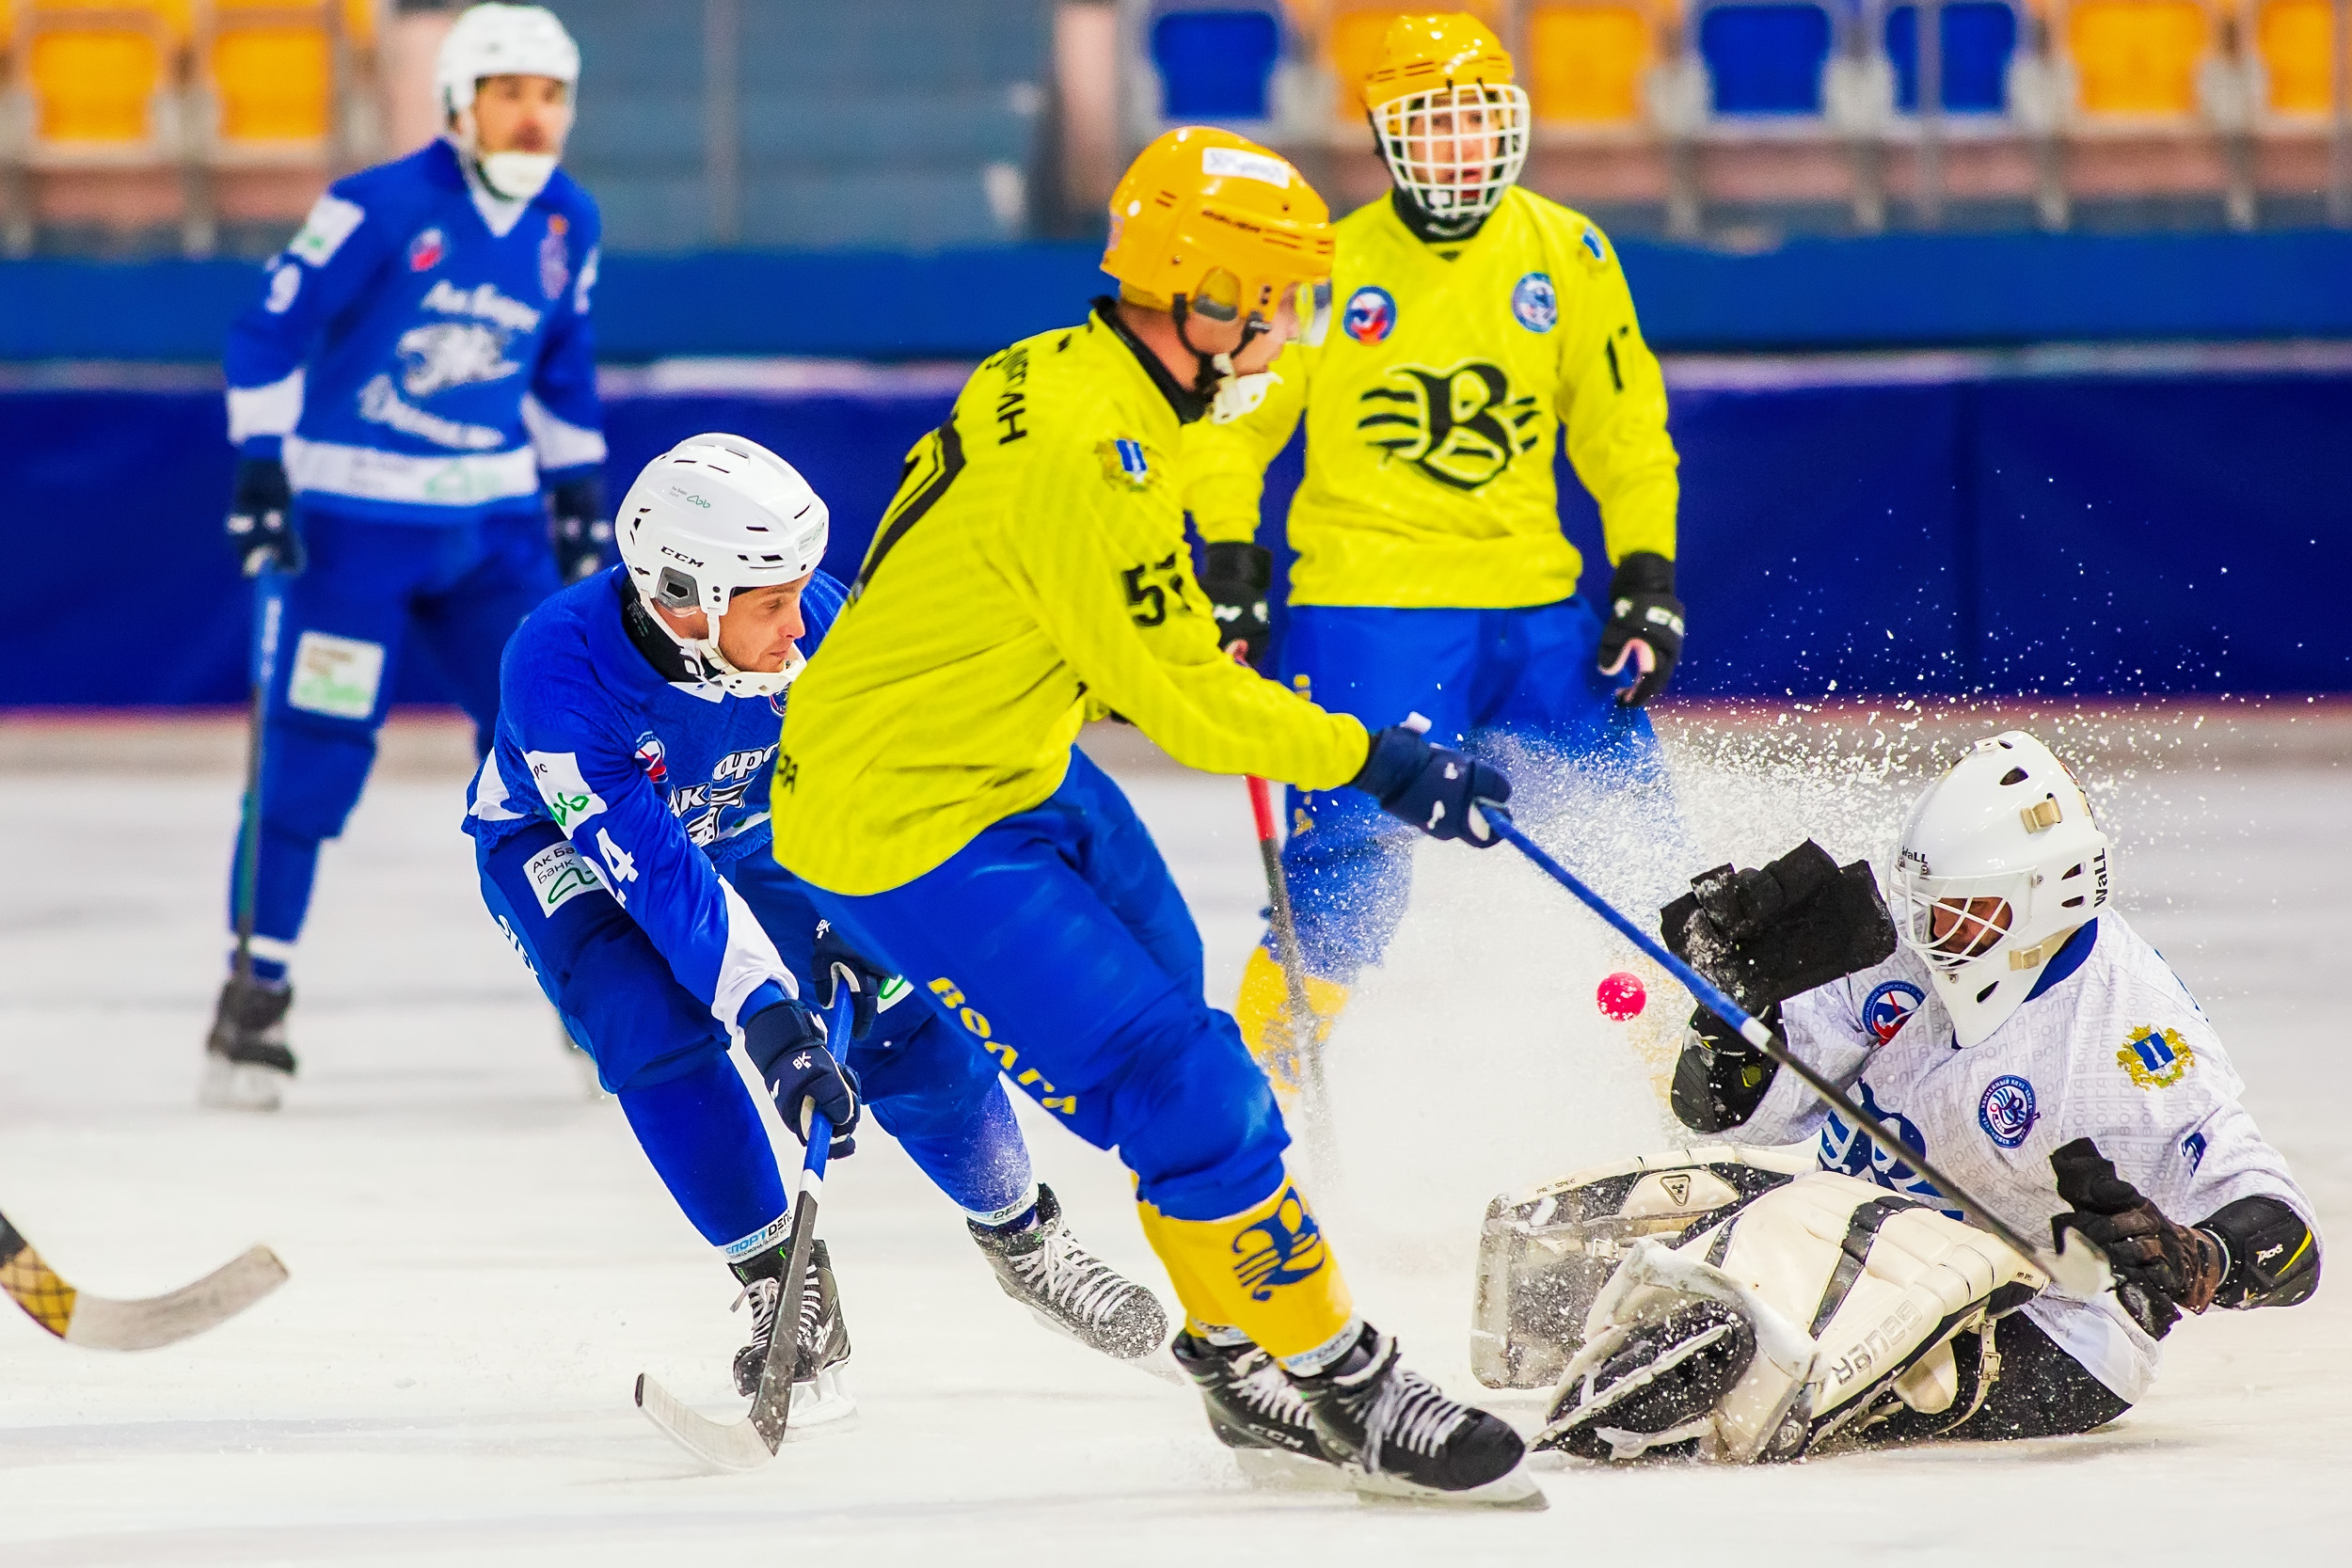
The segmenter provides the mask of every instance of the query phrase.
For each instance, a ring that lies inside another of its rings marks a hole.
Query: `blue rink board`
[[[1711,696],[2003,692],[2084,695],[2352,690],[2352,624],[2335,610],[2352,552],[2352,345],[1670,360],[1674,431],[1684,460],[1681,578],[1692,633],[1677,692]],[[43,571],[0,625],[0,705],[178,705],[238,701],[250,602],[218,534],[232,464],[217,388],[194,372],[112,371],[0,383],[0,460],[18,529],[44,542]],[[607,374],[614,497],[638,467],[675,439],[701,430],[734,429],[771,445],[804,470],[834,510],[830,570],[850,576],[896,483],[903,451],[948,409],[958,372],[794,363],[659,366]],[[1562,464],[1568,532],[1597,559],[1598,522]],[[1267,543],[1300,470],[1295,444],[1269,476]],[[425,671],[402,673],[404,698],[437,698]]]

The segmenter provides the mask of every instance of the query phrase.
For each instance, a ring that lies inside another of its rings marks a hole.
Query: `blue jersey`
[[[601,221],[592,198],[559,170],[530,202],[507,201],[487,191],[446,140],[339,181],[316,202],[300,232],[270,263],[263,297],[233,323],[225,357],[231,439],[249,456],[282,455],[294,490],[344,511],[394,521],[445,522],[483,510],[533,507],[542,483],[604,461],[589,313]]]
[[[710,1004],[713,1015],[727,1028],[797,991],[787,968],[744,900],[720,872],[743,857],[769,851],[769,789],[780,734],[784,699],[731,697],[713,685],[666,679],[632,640],[623,619],[638,594],[623,566],[554,594],[529,616],[504,650],[496,743],[474,782],[466,827],[485,851],[537,822],[553,822],[570,841],[532,858],[530,879],[545,911],[596,885],[609,890],[646,933],[682,987]],[[803,591],[803,653],[814,653],[845,599],[842,585],[820,571]]]

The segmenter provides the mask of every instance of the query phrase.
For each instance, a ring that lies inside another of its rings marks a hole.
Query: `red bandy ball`
[[[1612,1021],[1624,1022],[1637,1017],[1646,1006],[1646,989],[1639,977],[1628,972],[1615,972],[1604,977],[1597,988],[1596,1000],[1600,1012]]]

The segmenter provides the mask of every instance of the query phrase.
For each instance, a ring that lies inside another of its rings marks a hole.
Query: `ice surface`
[[[612,1104],[583,1101],[546,1006],[476,902],[453,778],[380,778],[326,865],[294,1015],[304,1076],[277,1117],[196,1111],[197,1051],[218,975],[218,909],[234,805],[233,748],[183,749],[186,769],[124,765],[119,734],[78,767],[70,736],[29,748],[20,728],[0,740],[51,770],[0,773],[0,1203],[69,1278],[118,1296],[168,1290],[261,1240],[288,1260],[294,1281],[236,1323],[174,1349],[114,1357],[59,1345],[17,1316],[0,1317],[0,1558],[14,1564],[795,1560],[852,1562],[1578,1561],[2191,1561],[2345,1540],[2352,1312],[2339,1286],[2295,1311],[2210,1315],[2177,1331],[2158,1392],[2107,1432],[2011,1448],[1933,1448],[1752,1471],[1547,1469],[1549,1514],[1465,1516],[1245,1489],[1187,1394],[1047,1337],[998,1293],[951,1209],[879,1134],[828,1183],[828,1225],[856,1348],[857,1421],[808,1433],[761,1475],[703,1477],[628,1405],[641,1369],[719,1414],[740,1326],[727,1276],[672,1208]],[[1560,893],[1506,857],[1430,846],[1393,963],[1369,977],[1333,1045],[1343,1163],[1320,1201],[1361,1303],[1422,1368],[1466,1395],[1470,1268],[1479,1213],[1493,1192],[1659,1143],[1650,1069],[1593,1006],[1593,985],[1627,956]],[[2085,768],[2122,841],[2121,897],[2213,1013],[2250,1085],[2249,1101],[2338,1233],[2352,1237],[2344,1022],[2329,982],[2352,943],[2352,770],[2307,752],[2255,765],[2160,749]],[[1545,840],[1589,875],[1661,892],[1703,864],[1777,852],[1809,831],[1843,855],[1879,851],[1908,785],[1882,745],[1804,765],[1749,734],[1694,739],[1681,751],[1681,799],[1701,860],[1677,867],[1630,827],[1552,824]],[[1125,775],[1201,919],[1213,1000],[1230,999],[1263,899],[1240,784],[1149,768]],[[1033,1121],[1035,1153],[1088,1243],[1158,1287],[1114,1161]],[[1511,1394],[1494,1406],[1532,1426],[1539,1397]]]

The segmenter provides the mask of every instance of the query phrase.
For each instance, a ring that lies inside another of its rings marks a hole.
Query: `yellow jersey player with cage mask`
[[[1246,411],[1291,339],[1312,341],[1327,313],[1330,239],[1326,204],[1286,161],[1237,136],[1196,128],[1168,133],[1140,155],[1116,189],[1104,269],[1121,284],[1081,323],[1018,342],[980,365],[945,424],[916,446],[844,609],[791,694],[772,794],[774,852],[844,936],[898,973],[1041,1107],[1133,1171],[1143,1226],[1186,1312],[1172,1352],[1202,1393],[1215,1433],[1254,1473],[1287,1466],[1362,1490],[1432,1499],[1541,1506],[1512,1428],[1401,1367],[1395,1340],[1360,1318],[1310,1204],[1286,1173],[1282,1118],[1232,1018],[1206,1004],[1199,932],[1149,834],[1116,784],[1072,744],[1089,712],[1115,708],[1183,762],[1217,772],[1253,772],[1324,791],[1353,784],[1412,822],[1485,847],[1496,841],[1478,808],[1508,799],[1505,778],[1401,726],[1374,735],[1230,660],[1188,560],[1181,502],[1184,427]]]
[[[1266,399],[1239,421],[1187,430],[1184,498],[1204,545],[1200,576],[1227,638],[1264,667],[1271,555],[1256,543],[1263,470],[1304,420],[1307,470],[1288,514],[1291,620],[1273,677],[1375,728],[1422,714],[1433,739],[1477,754],[1531,756],[1569,789],[1637,789],[1672,824],[1645,703],[1665,685],[1681,652],[1683,608],[1674,594],[1677,471],[1659,364],[1645,342],[1616,252],[1594,223],[1514,183],[1528,151],[1529,105],[1502,43],[1470,15],[1399,16],[1360,90],[1394,189],[1336,224],[1334,298],[1341,315],[1328,342],[1287,356]],[[1312,1010],[1327,1032],[1363,966],[1379,961],[1403,913],[1409,885],[1409,836],[1345,793],[1293,788],[1284,857]],[[1247,1040],[1288,1094],[1295,1055],[1277,1048],[1289,982],[1268,941],[1251,953],[1236,1010]],[[1597,501],[1615,578],[1597,608],[1579,593],[1585,563],[1561,529],[1552,461],[1563,441],[1577,475]]]

